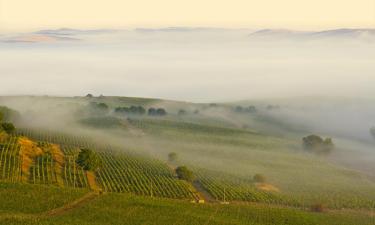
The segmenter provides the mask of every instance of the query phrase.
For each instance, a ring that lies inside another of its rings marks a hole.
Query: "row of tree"
[[[132,106],[128,107],[118,107],[114,109],[114,112],[119,115],[137,115],[141,116],[146,114],[150,116],[163,116],[167,115],[167,111],[163,108],[154,108],[152,107],[146,110],[144,107],[140,106]],[[110,111],[110,107],[106,104],[104,103],[90,102],[89,106],[89,111],[91,114],[98,115],[105,115],[109,113]]]
[[[240,113],[256,113],[257,111],[256,107],[254,106],[242,107],[244,106],[236,106],[234,109],[235,112]]]

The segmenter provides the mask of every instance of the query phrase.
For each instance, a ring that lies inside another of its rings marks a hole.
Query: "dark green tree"
[[[309,135],[309,136],[302,138],[304,150],[305,149],[312,152],[321,153],[327,153],[334,149],[334,144],[331,138],[328,138],[324,139],[317,135]]]
[[[182,109],[181,108],[178,112],[178,115],[181,116],[186,115],[187,114],[186,110]]]
[[[13,123],[3,122],[5,123],[1,123],[1,127],[5,132],[9,134],[13,133],[16,129]]]
[[[184,180],[190,182],[194,181],[194,177],[193,172],[189,170],[186,166],[181,166],[176,168],[176,173],[179,179]]]
[[[173,152],[172,152],[168,154],[168,158],[169,162],[174,163],[172,162],[176,162],[177,158],[178,158],[177,153]]]
[[[76,161],[77,164],[81,166],[84,170],[91,171],[95,171],[99,169],[102,165],[102,162],[98,155],[96,153],[89,149],[81,149],[81,150]]]

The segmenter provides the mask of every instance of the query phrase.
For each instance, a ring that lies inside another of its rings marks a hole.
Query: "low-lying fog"
[[[343,36],[342,31],[332,32],[324,36],[315,34],[297,35],[290,31],[279,30],[256,33],[252,30],[196,29],[173,29],[147,30],[115,31],[106,30],[90,31],[62,30],[23,34],[3,34],[0,38],[0,95],[18,95],[23,94],[71,96],[76,95],[83,95],[90,91],[94,94],[153,97],[201,102],[214,101],[228,101],[255,98],[301,96],[337,96],[368,97],[375,96],[375,35],[369,31],[370,36]],[[348,30],[355,34],[366,31]]]

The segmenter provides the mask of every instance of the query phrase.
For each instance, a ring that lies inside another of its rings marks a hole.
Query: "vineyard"
[[[121,150],[108,144],[98,143],[87,137],[75,137],[64,134],[47,131],[27,129],[19,129],[17,134],[1,145],[0,179],[5,181],[12,182],[26,181],[32,184],[46,184],[64,187],[91,189],[86,173],[76,162],[80,148],[84,147],[93,149],[97,152],[103,163],[102,168],[96,172],[96,182],[101,189],[106,192],[129,193],[146,196],[160,197],[180,199],[199,199],[199,195],[190,183],[177,179],[175,174],[166,163],[154,158],[142,156],[138,154]],[[317,190],[309,186],[288,190],[289,184],[294,182],[292,178],[285,181],[287,185],[280,191],[275,187],[267,184],[259,188],[253,179],[227,173],[198,168],[193,166],[197,179],[203,188],[217,201],[234,201],[257,202],[269,204],[284,205],[301,208],[307,208],[311,205],[320,202],[331,208],[350,208],[371,209],[375,208],[374,187],[367,183],[365,188],[361,183],[352,184],[348,181],[341,181],[352,185],[330,189],[322,185]],[[22,136],[29,137],[36,141],[38,148],[42,149],[43,154],[35,155],[26,172],[22,169],[23,156],[20,152],[21,147],[18,140]],[[59,159],[51,149],[60,149],[63,155]]]
[[[85,172],[76,162],[80,147],[88,147],[96,150],[103,162],[103,166],[100,170],[96,172],[96,180],[103,190],[107,192],[132,193],[140,195],[181,199],[199,199],[191,185],[184,181],[177,179],[173,171],[164,163],[158,160],[116,150],[107,145],[96,145],[87,138],[76,138],[61,134],[55,134],[53,135],[49,132],[27,130],[19,130],[17,136],[12,137],[10,141],[1,145],[1,179],[6,181],[17,182],[22,180],[22,155],[20,155],[20,145],[17,140],[21,136],[31,137],[38,142],[38,146],[45,152],[34,157],[30,166],[29,171],[28,183],[37,184],[46,184],[77,188],[90,188],[88,182]],[[60,167],[55,165],[58,163],[51,153],[44,149],[51,149],[52,143],[59,143],[64,156]]]

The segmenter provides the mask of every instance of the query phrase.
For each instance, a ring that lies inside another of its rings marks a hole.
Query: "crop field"
[[[64,163],[60,171],[56,171],[55,162],[52,156],[48,153],[35,157],[30,168],[30,175],[28,181],[33,184],[47,184],[58,185],[58,179],[63,179],[63,185],[67,187],[78,188],[90,188],[84,170],[77,165],[76,160],[79,152],[79,148],[73,146],[89,147],[96,150],[103,162],[103,166],[96,174],[96,180],[103,190],[107,192],[124,192],[150,196],[192,200],[198,198],[191,185],[184,181],[177,179],[172,170],[164,163],[158,160],[137,155],[118,151],[113,149],[109,146],[101,145],[96,145],[87,138],[73,138],[59,134],[52,134],[49,132],[26,130],[27,131],[20,130],[18,134],[34,138],[45,145],[49,145],[48,141],[61,144],[61,149],[64,154]],[[8,160],[18,159],[14,162],[19,162],[19,155]],[[18,168],[12,165],[13,171]],[[12,140],[16,141],[16,136]]]
[[[308,208],[314,204],[320,203],[332,209],[350,208],[371,210],[375,208],[375,184],[366,178],[353,171],[343,169],[328,165],[319,159],[308,159],[301,155],[285,151],[275,152],[271,149],[278,144],[285,147],[291,143],[282,143],[279,139],[274,140],[260,135],[242,131],[231,137],[244,144],[233,147],[227,136],[227,132],[234,134],[231,128],[219,128],[185,123],[175,126],[176,122],[159,120],[155,121],[146,120],[133,122],[131,124],[147,132],[155,133],[159,130],[164,130],[164,133],[158,133],[158,137],[174,137],[179,139],[181,148],[185,147],[184,142],[189,142],[200,143],[203,139],[212,139],[213,144],[210,148],[217,146],[215,156],[222,154],[218,149],[228,146],[232,146],[233,157],[240,153],[237,163],[232,169],[228,167],[228,172],[224,172],[222,168],[216,167],[217,171],[201,168],[195,164],[191,165],[200,183],[215,200],[223,201],[225,195],[225,201],[240,201],[282,205],[301,208]],[[161,160],[141,156],[133,153],[121,151],[109,144],[97,144],[88,137],[72,137],[62,134],[30,129],[20,130],[19,133],[32,137],[39,141],[48,141],[60,144],[65,156],[65,162],[62,174],[64,186],[89,188],[84,171],[74,162],[79,150],[78,146],[91,148],[97,151],[103,162],[103,168],[97,172],[96,180],[103,190],[107,192],[133,193],[139,195],[184,199],[197,199],[197,193],[186,182],[177,179],[170,168]],[[33,166],[37,168],[35,175],[37,183],[53,183],[53,173],[48,174],[53,162],[47,158],[43,160],[39,159]],[[250,175],[233,173],[234,168],[239,167],[244,160],[251,165],[245,165],[253,176],[257,171],[266,174],[270,181],[267,185],[258,187]],[[160,149],[168,149],[169,146],[156,146]],[[267,139],[269,143],[257,144]],[[250,147],[254,149],[250,151],[243,150]],[[220,138],[223,142],[217,142]],[[189,166],[192,162],[186,162]]]
[[[127,194],[110,193],[98,196],[86,204],[72,209],[59,215],[45,216],[45,212],[50,210],[54,207],[58,207],[62,204],[67,204],[75,198],[81,197],[84,193],[79,191],[73,193],[73,190],[84,190],[82,189],[68,189],[49,186],[18,184],[2,184],[3,191],[0,192],[1,197],[11,189],[13,201],[0,209],[0,223],[5,225],[10,224],[25,224],[34,225],[55,224],[59,225],[76,224],[84,225],[109,224],[122,224],[127,225],[154,224],[205,225],[224,225],[234,224],[257,225],[314,225],[318,224],[325,225],[373,225],[375,221],[375,216],[366,213],[349,211],[345,212],[314,213],[296,209],[258,204],[240,205],[231,205],[209,204],[205,205],[188,203],[183,201],[138,196]],[[54,196],[54,201],[46,201],[46,194]],[[23,200],[23,208],[15,207]],[[26,193],[33,194],[32,198],[26,198]]]

